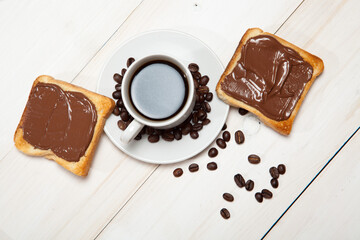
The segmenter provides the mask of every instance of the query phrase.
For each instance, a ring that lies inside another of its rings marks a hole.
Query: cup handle
[[[121,136],[120,137],[120,141],[125,144],[127,144],[135,138],[142,129],[144,126],[145,125],[139,122],[134,119],[133,120],[127,127],[123,132]]]

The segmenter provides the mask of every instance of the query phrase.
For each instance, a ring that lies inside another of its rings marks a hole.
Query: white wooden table
[[[0,94],[1,98],[0,139],[0,239],[259,239],[263,237],[270,239],[360,239],[360,176],[360,70],[360,2],[356,0],[341,1],[309,0],[244,1],[232,0],[217,1],[115,0],[47,1],[43,0],[19,1],[1,0],[0,5]],[[219,170],[212,172],[205,170],[209,159],[206,151],[189,160],[173,165],[150,165],[130,158],[117,149],[103,133],[88,178],[76,177],[51,161],[25,156],[14,147],[13,135],[26,102],[32,82],[39,75],[44,73],[94,91],[103,65],[119,45],[136,34],[155,29],[174,29],[191,34],[205,42],[219,57],[225,66],[243,34],[249,27],[258,27],[276,34],[322,58],[325,64],[325,71],[314,83],[299,112],[290,137],[283,137],[261,124],[257,133],[247,129],[247,123],[256,121],[250,113],[243,118],[232,108],[227,121],[230,132],[240,129],[245,132],[246,140],[240,147],[232,140],[226,150],[221,150],[216,160]],[[273,190],[273,198],[260,204],[254,200],[254,193],[264,188],[270,188],[268,168],[283,162],[287,167],[287,173],[281,177],[279,189]],[[234,185],[233,176],[238,172],[255,181],[255,189],[250,193]],[[261,155],[262,163],[255,166],[248,163],[246,158],[251,152]],[[218,213],[223,206],[230,210],[231,218],[225,221]],[[223,192],[231,192],[236,199],[232,204],[221,199]],[[196,173],[188,173],[187,168],[191,162],[197,162],[201,169]],[[172,172],[177,166],[186,170],[182,177],[174,179]]]

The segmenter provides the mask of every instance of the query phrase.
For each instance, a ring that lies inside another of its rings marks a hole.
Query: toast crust
[[[319,57],[315,56],[300,48],[275,35],[264,31],[258,28],[252,28],[247,30],[243,36],[230,61],[220,79],[216,87],[216,91],[219,98],[226,103],[234,107],[243,108],[249,111],[258,116],[260,120],[268,126],[272,128],[276,131],[284,135],[288,135],[290,134],[293,122],[302,103],[306,95],[317,76],[321,74],[324,69],[324,65],[322,60]],[[305,86],[305,87],[296,105],[289,118],[285,120],[281,121],[277,121],[270,118],[261,113],[260,111],[253,107],[226,94],[221,88],[221,84],[225,79],[226,76],[232,73],[233,70],[236,66],[238,61],[240,60],[242,47],[247,41],[249,39],[259,35],[268,35],[273,37],[283,45],[290,48],[294,50],[307,62],[311,65],[313,69],[313,73],[312,77]]]
[[[97,114],[97,121],[94,130],[93,136],[88,147],[85,152],[78,162],[73,162],[67,161],[57,156],[50,150],[44,150],[36,148],[25,140],[23,137],[24,133],[22,127],[26,110],[26,106],[23,112],[22,116],[15,132],[14,139],[15,145],[17,149],[28,155],[35,156],[42,156],[48,159],[53,160],[61,166],[79,176],[87,176],[95,150],[101,135],[106,119],[111,113],[115,105],[115,102],[109,98],[71,84],[63,81],[57,80],[50,76],[42,75],[37,78],[33,83],[29,97],[30,97],[32,91],[37,84],[38,83],[45,83],[54,84],[66,91],[70,91],[79,92],[85,95],[95,106]]]

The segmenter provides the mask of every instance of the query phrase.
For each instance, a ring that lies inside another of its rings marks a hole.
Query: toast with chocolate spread
[[[233,56],[221,77],[217,85],[216,90],[218,97],[226,103],[232,106],[246,109],[259,117],[261,121],[283,135],[290,134],[293,122],[302,103],[305,97],[316,77],[321,74],[324,68],[323,61],[319,58],[292,44],[270,33],[264,32],[260,29],[256,28],[252,28],[247,30],[240,42]]]
[[[63,81],[57,80],[49,76],[44,75],[38,77],[34,82],[24,111],[15,133],[14,138],[15,146],[24,153],[33,156],[41,156],[53,160],[68,170],[79,176],[87,176],[93,156],[104,126],[106,119],[111,113],[115,105],[114,101],[109,98],[87,90]]]

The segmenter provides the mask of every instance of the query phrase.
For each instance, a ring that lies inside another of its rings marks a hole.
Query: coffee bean
[[[263,197],[261,193],[260,192],[256,192],[258,193],[255,193],[255,198],[260,204],[263,200]]]
[[[124,104],[122,99],[118,99],[116,103],[116,106],[120,108],[120,107],[124,107]]]
[[[152,134],[148,136],[148,140],[150,143],[154,143],[158,142],[160,138],[159,135],[160,134]]]
[[[182,128],[181,129],[182,135],[186,135],[189,134],[192,129],[192,125],[189,123],[188,123]]]
[[[256,164],[260,163],[261,160],[260,157],[254,154],[252,154],[248,156],[248,161],[252,164]]]
[[[117,122],[119,128],[122,130],[125,130],[127,126],[127,125],[124,121],[120,120]]]
[[[192,122],[194,123],[198,123],[199,119],[197,113],[198,112],[194,112],[192,118]]]
[[[248,113],[248,110],[242,108],[238,108],[240,109],[238,110],[240,115],[244,115]]]
[[[163,132],[161,136],[162,136],[162,138],[166,141],[173,141],[174,139],[174,135],[170,132]]]
[[[200,136],[199,135],[197,131],[192,130],[190,133],[191,138],[196,139]]]
[[[211,112],[211,107],[209,103],[208,102],[204,102],[203,105],[203,109],[206,110],[204,111],[208,113]]]
[[[230,217],[230,213],[226,208],[222,208],[224,209],[221,209],[220,213],[221,215],[224,219],[229,219]]]
[[[115,116],[119,116],[120,115],[120,111],[118,107],[116,107],[113,109],[113,113]]]
[[[242,176],[241,174],[237,174],[234,176],[234,180],[237,186],[241,188],[245,186],[245,180]]]
[[[223,139],[227,142],[229,142],[231,137],[231,135],[228,131],[224,131],[222,135]]]
[[[208,152],[208,156],[212,158],[216,157],[218,154],[218,150],[217,149],[213,147],[214,148],[210,148]]]
[[[202,121],[207,118],[207,114],[204,110],[200,109],[197,114],[197,115],[200,121],[201,120]]]
[[[137,140],[141,140],[142,136],[140,132],[134,139]]]
[[[197,92],[202,93],[200,94],[205,94],[209,92],[209,88],[206,86],[200,86],[197,88]]]
[[[235,132],[235,142],[238,144],[242,144],[244,142],[245,138],[245,137],[242,131],[240,130],[239,130]]]
[[[279,164],[277,168],[280,175],[281,173],[281,175],[285,174],[286,170],[286,168],[284,164]]]
[[[201,77],[201,74],[198,72],[191,72],[192,76],[193,76],[194,80],[198,81]]]
[[[120,99],[121,97],[121,91],[114,91],[112,95],[113,98],[116,99]]]
[[[123,110],[120,114],[121,119],[126,122],[129,121],[130,117],[128,113],[129,112],[124,111]]]
[[[277,168],[275,167],[271,167],[269,170],[269,172],[272,177],[273,178],[278,179],[279,177],[279,172]]]
[[[192,128],[194,131],[200,131],[203,127],[204,126],[200,123],[195,123]]]
[[[117,73],[115,73],[113,77],[114,80],[119,84],[123,83],[122,82],[123,77],[119,74]]]
[[[204,102],[205,100],[205,99],[204,95],[200,94],[202,95],[196,95],[199,96],[198,101],[200,103]]]
[[[277,188],[279,184],[277,179],[276,178],[272,178],[270,182],[272,187],[275,188]]]
[[[195,172],[199,170],[199,168],[198,164],[194,163],[189,166],[189,171],[191,172]]]
[[[226,147],[226,143],[223,139],[219,138],[216,140],[216,143],[220,148],[225,149]]]
[[[208,102],[212,101],[213,97],[213,94],[210,92],[208,92],[205,97],[206,101],[208,101]]]
[[[133,57],[130,57],[127,61],[127,66],[129,69],[130,66],[135,60]]]
[[[183,173],[183,170],[181,168],[177,168],[173,171],[173,175],[176,177],[180,177]]]
[[[188,69],[191,71],[189,72],[197,72],[199,70],[199,66],[195,63],[191,63],[188,65]]]
[[[206,118],[206,119],[202,121],[202,125],[204,125],[204,126],[209,124],[211,121],[211,120]]]
[[[222,128],[222,131],[224,131],[227,127],[226,123],[225,123]]]
[[[205,75],[201,77],[199,81],[199,84],[203,86],[207,85],[207,84],[209,81],[209,77],[206,75]]]
[[[213,171],[217,169],[217,164],[215,162],[211,162],[207,164],[207,166],[208,170],[209,170]]]
[[[182,139],[182,132],[178,129],[177,129],[173,131],[174,137],[177,141],[178,140]]]
[[[115,85],[115,90],[117,91],[121,91],[121,83],[120,85],[119,83]]]
[[[201,109],[202,106],[201,103],[195,103],[194,110],[198,110]]]
[[[249,191],[252,191],[254,187],[254,182],[252,180],[248,180],[245,184],[245,189]]]
[[[267,199],[271,199],[273,195],[272,192],[267,189],[263,189],[261,193],[262,196]]]
[[[194,79],[193,82],[194,82],[194,86],[195,90],[199,87],[199,85],[197,81],[197,80]]]
[[[145,128],[144,126],[145,132],[147,135],[150,135],[154,133],[154,128],[147,126]]]
[[[128,69],[123,68],[121,71],[121,75],[124,76],[127,70]]]
[[[232,194],[228,193],[224,193],[223,196],[224,200],[231,202],[235,201],[234,200],[234,198]]]

